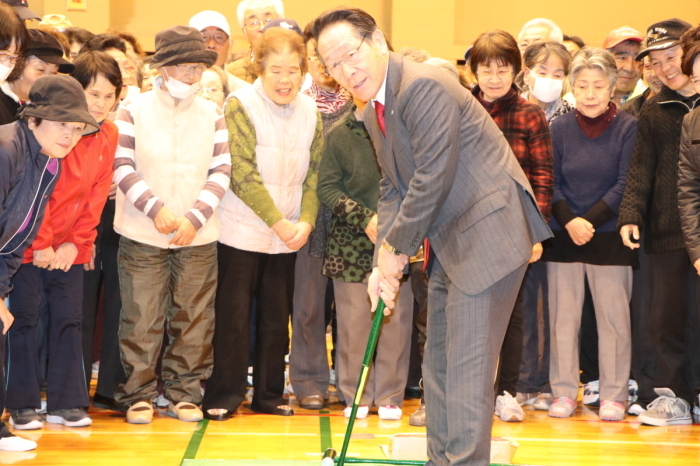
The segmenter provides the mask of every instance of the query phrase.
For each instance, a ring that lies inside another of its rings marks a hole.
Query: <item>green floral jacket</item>
[[[376,213],[379,191],[380,171],[372,144],[362,122],[356,119],[353,112],[349,112],[348,116],[337,124],[328,134],[320,167],[317,192],[320,201],[334,213],[325,252],[323,274],[331,278],[348,282],[366,282],[372,269],[374,245],[364,231],[371,219]]]

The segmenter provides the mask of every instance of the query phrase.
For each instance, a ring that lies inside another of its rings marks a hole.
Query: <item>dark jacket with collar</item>
[[[678,170],[682,120],[698,103],[700,96],[696,95],[689,98],[684,98],[676,92],[664,86],[661,92],[647,101],[640,110],[638,133],[626,186],[620,209],[617,227],[630,224],[635,225],[645,230],[645,249],[647,253],[659,253],[676,251],[684,248],[678,204]]]
[[[678,201],[682,227],[686,248],[692,264],[700,258],[700,110],[697,109],[686,115],[683,121],[680,151],[678,193]]]
[[[647,88],[643,93],[637,96],[623,104],[620,108],[620,110],[630,114],[638,118],[642,107],[650,98],[651,89]]]
[[[24,251],[33,241],[41,224],[45,208],[60,173],[60,163],[55,175],[46,170],[50,158],[42,153],[40,145],[24,121],[18,121],[8,125],[0,126],[0,297],[7,295],[11,289],[10,280],[21,264]]]

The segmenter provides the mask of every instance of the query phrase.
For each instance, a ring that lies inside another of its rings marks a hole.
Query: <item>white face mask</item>
[[[189,85],[167,75],[167,79],[164,83],[172,97],[182,100],[186,99],[191,96],[195,94],[199,89],[199,83],[195,83],[191,85]],[[168,71],[165,71],[166,76]]]
[[[535,82],[531,89],[532,93],[539,101],[549,103],[554,101],[561,97],[563,86],[563,80],[548,78],[546,78],[535,76]]]
[[[0,81],[5,81],[10,74],[13,70],[14,68],[14,64],[10,67],[7,66],[1,63],[0,64]]]

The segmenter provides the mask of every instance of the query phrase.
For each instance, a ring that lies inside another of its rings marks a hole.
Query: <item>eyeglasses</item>
[[[19,56],[2,53],[0,53],[0,61],[3,65],[14,64],[16,63],[19,58]]]
[[[223,89],[218,87],[205,87],[197,90],[196,94],[198,95],[202,95],[204,93],[211,95],[212,94],[223,93]]]
[[[202,38],[205,44],[209,42],[209,41],[213,39],[217,44],[221,45],[225,44],[228,40],[228,36],[225,34],[216,34],[202,33]]]
[[[357,65],[360,61],[361,57],[358,53],[364,42],[366,38],[366,34],[358,46],[358,47],[345,53],[340,60],[334,63],[329,66],[325,67],[325,73],[330,76],[336,76],[340,73],[341,65],[346,64],[352,66]]]
[[[206,68],[202,65],[177,64],[179,65],[176,65],[180,72],[184,74],[188,74],[201,75]]]
[[[245,24],[245,26],[252,29],[259,28],[263,25],[263,22],[265,25],[271,22],[272,20],[271,18],[267,18],[261,21],[259,20],[250,21],[252,22]]]
[[[500,70],[494,73],[494,72],[490,70],[486,70],[480,71],[477,70],[477,76],[487,80],[491,79],[492,77],[496,77],[500,80],[504,80],[506,78],[510,75],[512,75],[512,70]]]

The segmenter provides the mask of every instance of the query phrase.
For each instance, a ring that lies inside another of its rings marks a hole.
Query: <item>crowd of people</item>
[[[287,393],[293,393],[300,408],[318,410],[327,406],[329,385],[334,383],[347,418],[356,399],[360,420],[376,405],[380,420],[401,420],[404,396],[422,396],[421,367],[425,347],[426,397],[409,422],[418,426],[453,416],[430,393],[451,393],[450,363],[470,364],[469,345],[456,346],[454,331],[428,307],[428,295],[455,286],[467,296],[478,296],[506,275],[483,263],[461,273],[473,234],[512,257],[514,296],[504,295],[494,322],[473,321],[498,361],[487,390],[466,393],[505,422],[524,422],[527,403],[557,419],[573,416],[582,383],[584,404],[598,407],[601,421],[621,421],[630,413],[643,424],[661,426],[700,422],[699,274],[700,270],[700,123],[700,28],[676,18],[653,23],[644,34],[625,25],[610,31],[601,48],[587,46],[545,18],[528,21],[516,37],[501,29],[480,33],[466,53],[464,69],[417,48],[394,50],[368,14],[352,8],[324,14],[303,28],[285,15],[282,0],[242,0],[235,19],[251,46],[245,53],[231,53],[231,26],[223,14],[207,10],[155,35],[155,53],[148,56],[133,35],[125,32],[90,33],[53,14],[29,30],[24,22],[38,19],[22,0],[0,2],[0,299],[0,360],[5,361],[6,384],[0,384],[0,395],[15,430],[42,429],[44,422],[88,427],[93,354],[99,352],[99,372],[92,405],[125,412],[128,423],[151,423],[156,407],[183,421],[226,420],[234,416],[252,386],[252,411],[283,416],[295,414]],[[388,226],[425,219],[429,208],[401,201],[430,192],[420,172],[449,158],[447,153],[418,150],[422,140],[453,138],[455,130],[491,159],[454,162],[455,184],[498,178],[498,166],[523,188],[517,194],[499,186],[467,206],[450,193],[432,201],[465,214],[448,221],[434,214],[422,232]],[[385,118],[382,109],[439,106],[444,96],[418,84],[422,78],[440,83],[463,109],[461,130],[447,111],[431,120]],[[389,306],[370,375],[359,399],[355,391],[378,294]],[[532,246],[515,239],[502,242],[495,212],[522,203]],[[37,446],[2,426],[0,450],[28,450]],[[390,278],[384,271],[388,251],[398,272]],[[387,162],[411,152],[416,164]],[[468,236],[460,242],[447,236],[453,227]],[[334,351],[329,362],[326,339],[331,328]]]

